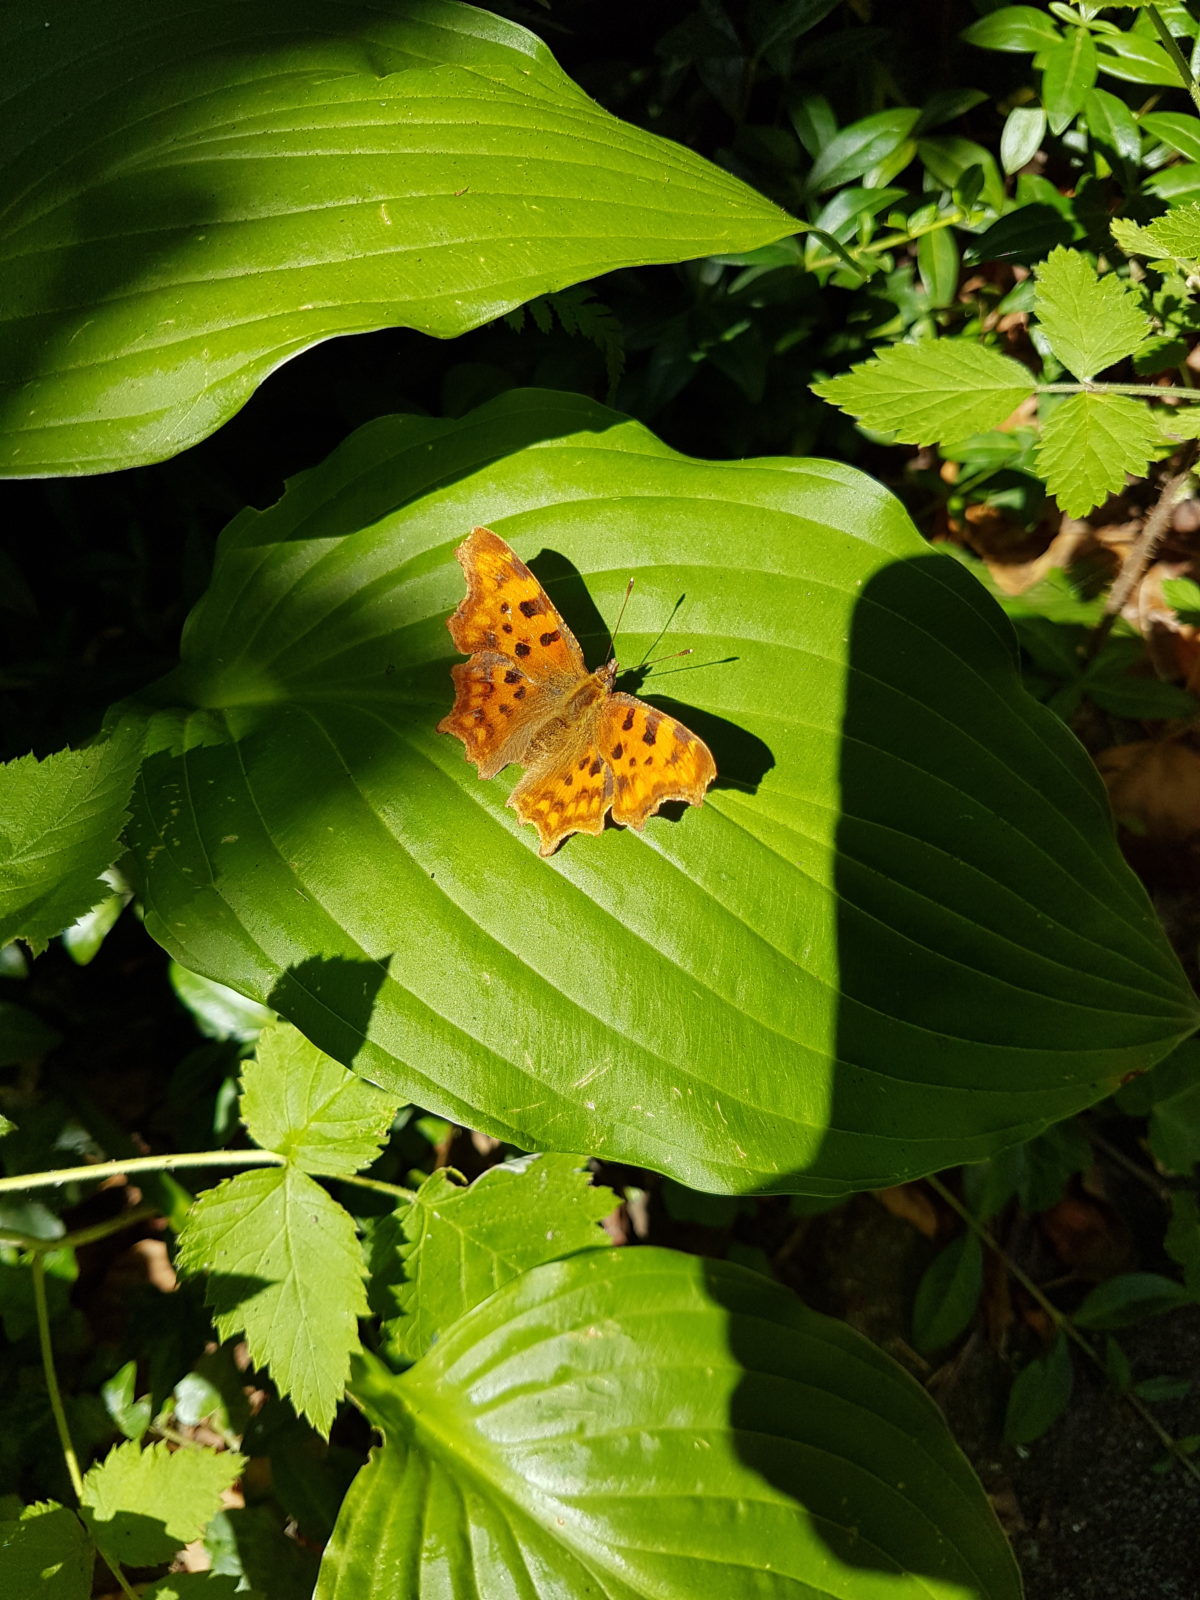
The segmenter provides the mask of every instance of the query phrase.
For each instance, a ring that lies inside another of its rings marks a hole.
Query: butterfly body
[[[451,668],[457,693],[454,707],[437,727],[463,740],[466,756],[486,780],[514,761],[526,770],[508,801],[522,821],[537,826],[544,857],[572,832],[599,834],[610,809],[614,820],[639,830],[664,801],[675,799],[699,805],[717,770],[706,744],[670,715],[613,688],[618,668],[614,659],[589,673],[577,641],[532,573],[499,536],[485,528],[475,528],[455,553],[467,577],[468,593],[447,623],[455,643],[470,659]]]

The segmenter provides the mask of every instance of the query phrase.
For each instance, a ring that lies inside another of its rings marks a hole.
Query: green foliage
[[[342,5],[331,33],[323,0],[298,0],[286,10],[213,1],[186,15],[140,0],[113,14],[106,5],[82,0],[71,9],[76,51],[43,62],[39,27],[15,18],[7,59],[11,80],[24,88],[0,167],[21,175],[22,202],[8,222],[23,248],[9,252],[0,296],[6,388],[0,390],[0,460],[11,475],[112,470],[169,456],[210,434],[286,358],[331,335],[400,324],[449,338],[527,300],[619,266],[753,247],[792,231],[788,215],[687,150],[613,119],[562,74],[545,46],[522,28],[450,0],[420,0],[381,14],[371,5]],[[81,184],[104,222],[82,248],[61,218]],[[195,76],[197,58],[217,61],[215,73]],[[86,88],[99,79],[107,89],[99,107]]]
[[[444,1169],[430,1175],[411,1202],[377,1229],[372,1250],[372,1289],[375,1296],[386,1297],[393,1279],[395,1316],[382,1325],[393,1355],[405,1361],[417,1360],[452,1323],[512,1279],[542,1263],[608,1244],[597,1224],[615,1207],[616,1197],[610,1190],[592,1185],[574,1157],[550,1154],[490,1169],[468,1188],[461,1188]]]
[[[1188,507],[1150,585],[1113,623],[1107,556],[1200,435],[1191,371],[1200,330],[1200,125],[1185,93],[1200,26],[1185,7],[952,6],[937,63],[901,8],[710,0],[625,30],[576,0],[555,8],[555,44],[592,99],[525,28],[449,0],[288,9],[206,0],[187,14],[77,0],[64,30],[21,0],[6,22],[10,190],[0,326],[0,459],[22,484],[12,525],[37,530],[0,561],[15,746],[0,773],[0,939],[0,978],[0,1493],[0,1562],[0,1592],[87,1600],[96,1545],[152,1596],[396,1597],[398,1587],[527,1594],[1015,1597],[1019,1583],[994,1516],[938,1413],[891,1361],[772,1281],[884,1208],[830,1201],[958,1163],[969,1220],[915,1286],[911,1343],[935,1356],[998,1305],[982,1295],[984,1248],[1052,1295],[1057,1337],[1016,1373],[1003,1426],[1013,1473],[1071,1401],[1073,1321],[1120,1396],[1175,1405],[1191,1384],[1138,1348],[1146,1318],[1194,1312],[1200,1288],[1196,995],[1121,853],[1087,749],[1193,746],[1198,572],[1179,578]],[[514,772],[483,784],[436,726],[452,692],[446,616],[463,594],[453,547],[484,521],[513,541],[599,664],[630,575],[637,580],[616,646],[630,677],[712,744],[720,776],[701,809],[571,843],[547,862],[504,805]],[[1123,795],[1131,861],[1178,858]],[[1130,1231],[1114,1174],[1153,1164]],[[1126,1272],[1094,1274],[1110,1209]],[[1171,882],[1172,931],[1192,973],[1186,899]],[[1058,523],[1107,501],[1115,536]],[[199,1537],[212,1572],[164,1572]],[[958,1210],[956,1177],[911,1199]],[[78,1516],[64,1457],[88,1467]],[[753,1272],[657,1247],[723,1251]],[[915,1284],[895,1288],[897,1341]]]
[[[36,953],[80,915],[105,898],[107,887],[100,875],[115,858],[141,751],[136,725],[109,739],[79,751],[64,750],[38,761],[31,754],[0,767],[0,944],[19,937]]]
[[[1004,1424],[1004,1437],[1011,1445],[1028,1444],[1039,1438],[1061,1417],[1069,1402],[1073,1384],[1073,1368],[1069,1344],[1065,1335],[1060,1331],[1046,1354],[1029,1362],[1018,1374],[1009,1395]]]
[[[188,1272],[206,1274],[206,1296],[222,1339],[243,1332],[254,1361],[269,1367],[278,1386],[321,1432],[327,1432],[346,1382],[351,1355],[361,1349],[356,1321],[368,1312],[361,1257],[351,1217],[308,1174],[351,1174],[374,1158],[395,1114],[396,1102],[333,1062],[291,1030],[276,1026],[261,1035],[258,1058],[245,1069],[241,1111],[249,1133],[284,1158],[284,1166],[240,1173],[203,1194],[193,1206],[179,1239],[179,1263]]]
[[[221,1494],[239,1477],[245,1459],[233,1452],[219,1452],[198,1447],[172,1450],[163,1441],[143,1448],[131,1441],[117,1446],[84,1476],[80,1515],[102,1553],[121,1564],[142,1567],[169,1560],[177,1550],[198,1537],[219,1506]]]
[[[504,1592],[533,1567],[542,1593],[692,1597],[716,1583],[737,1585],[768,1556],[770,1592],[850,1593],[864,1548],[873,1550],[871,1590],[898,1598],[961,1585],[982,1600],[1017,1596],[1020,1582],[991,1513],[928,1398],[865,1340],[805,1309],[779,1286],[734,1266],[647,1249],[588,1251],[515,1278],[446,1331],[419,1363],[397,1378],[373,1358],[358,1363],[353,1391],[386,1442],[352,1487],[323,1563],[317,1600],[383,1600],[399,1571],[417,1588],[439,1580],[483,1594]],[[857,1506],[855,1530],[845,1528],[845,1505]]]

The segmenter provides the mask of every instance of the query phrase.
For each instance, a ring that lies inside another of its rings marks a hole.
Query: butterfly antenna
[[[628,580],[625,594],[614,625],[610,633],[609,643],[606,658],[606,664],[613,659],[614,655],[615,640],[619,632],[620,625],[633,590],[635,581],[632,575]]]
[[[693,654],[693,647],[687,647],[659,657],[655,657],[640,664],[639,671],[647,669],[662,662]]]

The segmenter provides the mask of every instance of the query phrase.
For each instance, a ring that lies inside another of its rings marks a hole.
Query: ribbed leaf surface
[[[411,1600],[412,1596],[593,1597],[597,1600],[822,1600],[1016,1600],[1020,1587],[1011,1555],[982,1491],[927,1396],[899,1368],[848,1328],[809,1311],[780,1286],[737,1267],[653,1249],[594,1252],[538,1268],[506,1286],[454,1325],[413,1369],[396,1378],[374,1359],[362,1364],[353,1390],[386,1441],[346,1497],[318,1584],[317,1600]]]
[[[148,0],[71,0],[53,7],[17,0],[0,21],[6,87],[0,139],[0,471],[9,475],[92,472],[165,459],[215,430],[281,362],[330,335],[400,325],[452,337],[530,298],[615,268],[755,247],[794,231],[787,215],[699,156],[612,118],[564,76],[543,44],[522,28],[452,0],[248,0],[198,0],[184,8]]]
[[[858,472],[830,463],[780,460],[709,464],[679,457],[639,426],[575,396],[512,393],[458,422],[398,417],[369,424],[265,513],[246,512],[225,531],[212,588],[187,627],[184,669],[158,698],[186,709],[187,754],[154,756],[135,791],[135,837],[150,929],[181,962],[272,1005],[328,1052],[394,1093],[524,1147],[576,1150],[649,1165],[701,1188],[842,1193],[977,1159],[1108,1093],[1125,1072],[1150,1065],[1197,1024],[1197,1005],[1137,883],[1119,858],[1102,788],[1080,746],[1020,688],[1010,627],[970,574],[921,543],[896,501]],[[517,770],[480,782],[457,741],[434,731],[453,698],[447,617],[464,590],[453,548],[480,521],[496,528],[535,568],[596,665],[630,573],[637,581],[618,648],[636,663],[667,627],[662,648],[695,648],[648,677],[645,689],[710,743],[721,775],[702,808],[568,843],[548,861],[505,803]]]

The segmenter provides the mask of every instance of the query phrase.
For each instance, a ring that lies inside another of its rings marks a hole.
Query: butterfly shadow
[[[718,769],[713,790],[730,789],[752,794],[775,763],[773,754],[765,742],[730,720],[646,688],[662,678],[711,669],[716,671],[738,660],[729,655],[718,660],[700,660],[658,671],[644,664],[622,669],[615,684],[619,691],[637,695],[683,724],[707,743]],[[558,551],[545,549],[528,564],[577,638],[590,667],[599,666],[608,651],[611,630],[596,605],[579,570]],[[685,801],[664,803],[657,815],[678,820],[689,808]],[[681,594],[669,616],[673,619],[684,599]],[[662,634],[669,630],[669,618]]]

